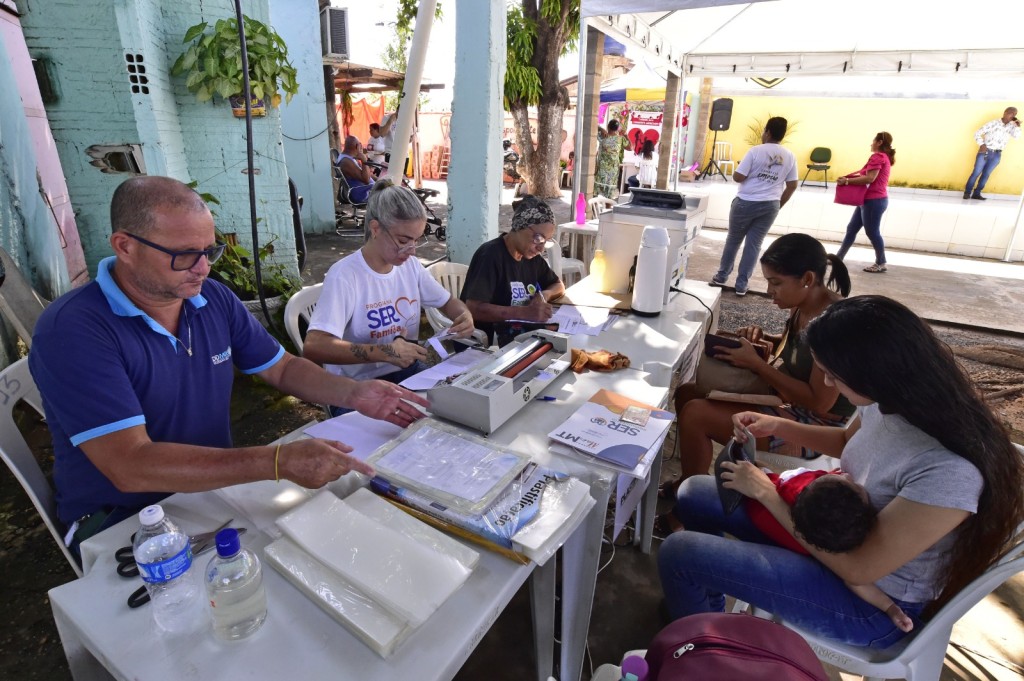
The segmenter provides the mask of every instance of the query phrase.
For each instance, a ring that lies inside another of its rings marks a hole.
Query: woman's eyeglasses
[[[556,242],[552,236],[551,238],[544,236],[544,234],[536,231],[531,228],[528,228],[532,234],[532,240],[535,245],[546,244],[553,244]]]
[[[406,253],[413,253],[419,248],[427,244],[425,237],[417,239],[410,240],[404,244],[399,243],[397,239],[391,233],[387,227],[381,224],[381,228],[389,237],[394,244],[399,254]]]
[[[128,232],[124,232],[126,235],[147,246],[171,256],[171,269],[175,271],[184,271],[192,269],[204,255],[212,266],[224,253],[227,244],[218,241],[214,246],[200,250],[189,250],[175,251]]]

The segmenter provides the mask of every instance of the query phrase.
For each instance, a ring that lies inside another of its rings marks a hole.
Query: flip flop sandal
[[[659,485],[658,490],[658,498],[673,501],[677,498],[677,493],[681,480],[667,480]]]
[[[869,266],[864,268],[863,267],[863,271],[871,273],[883,273],[887,271],[886,265],[873,264]]]
[[[680,527],[673,528],[670,519],[671,513],[670,513],[658,514],[655,518],[652,529],[654,537],[666,538],[675,532],[683,529]]]

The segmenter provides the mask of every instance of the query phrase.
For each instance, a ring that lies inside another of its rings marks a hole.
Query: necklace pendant
[[[189,357],[192,357],[193,353],[191,348],[186,348],[186,351]]]

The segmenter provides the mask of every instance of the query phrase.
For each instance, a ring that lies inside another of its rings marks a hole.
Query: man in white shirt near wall
[[[979,147],[973,170],[967,182],[963,199],[986,200],[981,194],[989,177],[1001,160],[1001,154],[1010,140],[1019,138],[1021,133],[1016,107],[1008,107],[1001,118],[991,120],[980,128],[975,134],[975,140]]]
[[[784,117],[773,117],[768,120],[762,136],[762,144],[752,148],[737,166],[732,178],[741,186],[731,205],[728,234],[717,272],[709,283],[713,286],[724,287],[732,270],[740,245],[745,243],[735,284],[735,295],[742,296],[747,293],[749,279],[756,266],[762,242],[778,213],[796,190],[798,178],[795,156],[780,144],[785,135],[788,123]]]

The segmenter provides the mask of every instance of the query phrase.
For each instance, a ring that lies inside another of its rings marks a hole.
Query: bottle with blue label
[[[203,620],[200,592],[191,569],[192,559],[190,540],[164,512],[160,504],[145,507],[139,514],[141,526],[133,541],[133,553],[141,576],[150,595],[154,620],[161,630],[171,633],[185,632],[196,628]]]

